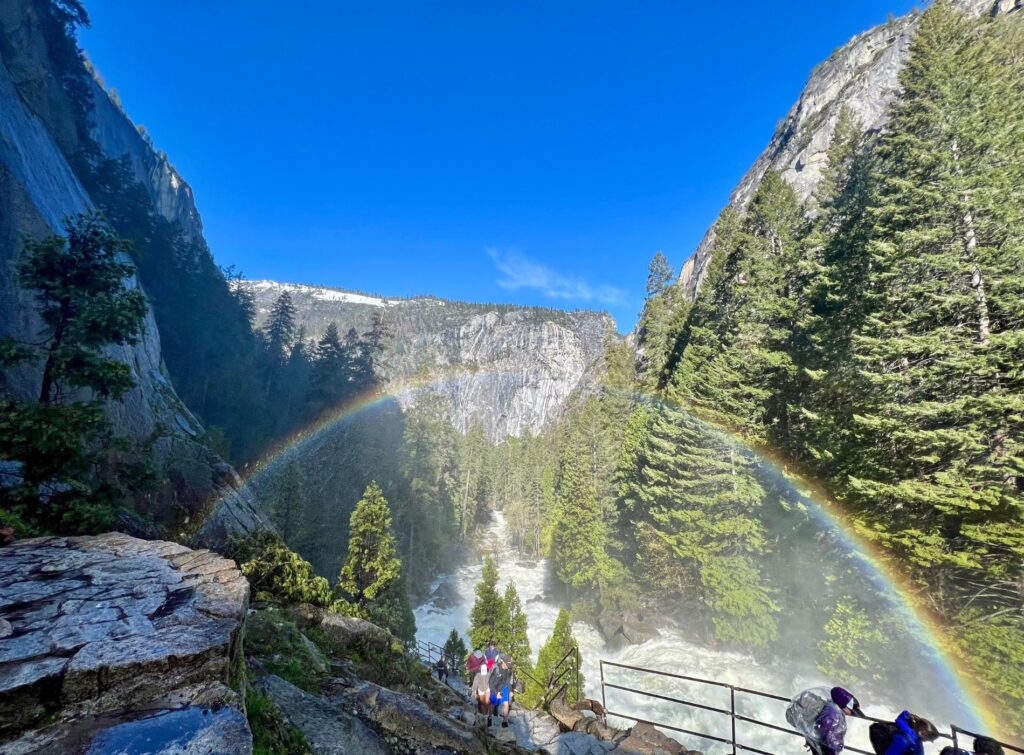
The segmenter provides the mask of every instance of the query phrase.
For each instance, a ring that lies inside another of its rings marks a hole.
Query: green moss
[[[311,751],[302,732],[291,728],[286,724],[278,710],[269,698],[250,687],[246,697],[247,716],[253,736],[253,755],[311,755]]]
[[[322,669],[326,663],[315,644],[309,645],[289,614],[271,605],[256,611],[247,621],[245,642],[246,652],[250,655],[255,656],[269,673],[276,675],[305,690],[315,694],[319,692],[327,675]]]

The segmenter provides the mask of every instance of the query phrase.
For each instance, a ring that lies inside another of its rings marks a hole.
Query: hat
[[[832,687],[830,694],[831,698],[834,703],[841,708],[847,708],[851,710],[853,715],[859,717],[864,717],[859,703],[853,694],[841,687]]]

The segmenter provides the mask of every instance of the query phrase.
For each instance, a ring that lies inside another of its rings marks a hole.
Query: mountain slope
[[[9,264],[20,255],[24,236],[39,238],[61,231],[64,218],[95,209],[95,202],[79,180],[69,158],[91,137],[105,158],[117,159],[126,156],[134,176],[147,190],[167,221],[180,222],[182,233],[198,239],[202,231],[189,189],[162,156],[158,155],[93,79],[85,80],[92,106],[88,109],[89,133],[84,133],[80,107],[68,86],[58,56],[63,54],[46,3],[0,0],[0,261],[0,335],[26,341],[34,339],[41,328],[32,293],[19,289]],[[199,441],[204,429],[179,398],[164,369],[159,330],[151,308],[141,341],[132,346],[110,348],[110,353],[131,367],[135,387],[119,402],[111,402],[106,409],[117,434],[128,438],[147,455],[158,480],[164,481],[157,493],[135,502],[138,509],[161,524],[179,524],[194,532],[198,521],[206,520],[199,539],[219,543],[229,534],[266,527],[253,497],[232,468]],[[3,389],[16,399],[29,400],[38,391],[41,364],[3,374]]]
[[[383,312],[394,334],[385,356],[386,372],[404,409],[414,404],[425,393],[439,394],[449,402],[453,424],[464,432],[474,423],[482,424],[491,440],[536,433],[561,417],[573,398],[593,393],[603,370],[606,339],[617,337],[609,315],[587,311],[567,312],[549,309],[464,303],[431,298],[391,299],[328,288],[252,280],[244,284],[255,297],[258,325],[264,322],[274,301],[287,290],[297,307],[297,323],[313,338],[320,336],[332,320],[343,334],[352,327],[360,334],[368,330],[376,313]]]
[[[794,189],[800,201],[806,202],[818,185],[825,163],[826,153],[841,111],[848,107],[866,133],[876,131],[886,124],[889,108],[899,90],[898,75],[906,60],[909,44],[920,15],[916,11],[857,35],[813,71],[797,102],[782,121],[766,149],[750,168],[731,195],[729,206],[735,209],[745,208],[768,171],[778,171]],[[691,299],[704,280],[713,248],[714,228],[708,230],[694,254],[683,266],[678,281]],[[972,14],[1014,12],[1024,7],[1022,0],[953,0],[955,5]]]

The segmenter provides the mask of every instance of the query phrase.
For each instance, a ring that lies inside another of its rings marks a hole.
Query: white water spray
[[[453,628],[467,638],[470,613],[482,572],[483,552],[493,556],[498,569],[500,594],[510,581],[515,584],[529,620],[529,637],[534,662],[541,647],[552,632],[561,605],[554,597],[546,559],[528,559],[509,546],[504,515],[495,511],[492,522],[477,536],[478,553],[454,573],[438,579],[432,587],[455,597],[451,605],[431,600],[415,609],[418,639],[443,645]],[[825,678],[803,676],[778,662],[769,666],[746,654],[706,647],[692,642],[678,628],[661,628],[659,638],[618,650],[607,648],[599,632],[588,624],[577,622],[572,626],[582,654],[586,697],[601,698],[599,663],[601,659],[721,682],[728,684],[787,696],[809,687],[829,684]],[[730,717],[610,689],[606,697],[609,709],[641,718],[730,738]],[[723,709],[730,708],[729,690],[660,676],[606,668],[606,681]],[[737,724],[737,737],[740,742],[774,753],[806,753],[801,739],[742,722]],[[784,703],[737,692],[736,709],[741,714],[787,728]],[[876,690],[857,690],[869,714],[892,721],[900,709]],[[685,745],[711,755],[731,754],[731,746],[665,730]],[[870,751],[867,722],[851,720],[846,744]],[[610,718],[610,723],[625,728],[632,722]],[[926,746],[926,752],[939,752],[941,743]]]

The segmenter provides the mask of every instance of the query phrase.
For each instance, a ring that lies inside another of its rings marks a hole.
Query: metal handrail
[[[958,733],[971,738],[977,738],[985,735],[971,731],[955,725],[951,725],[953,743],[955,747],[959,747],[958,740]],[[1015,745],[1005,742],[995,740],[1004,748],[1019,753],[1024,753],[1024,745],[1020,746]]]
[[[765,755],[773,754],[737,741],[736,721],[751,724],[803,738],[800,732],[736,712],[736,694],[741,693],[787,703],[791,698],[763,691],[731,685],[723,682],[602,660],[599,663],[602,707],[605,711],[605,716],[613,716],[670,730],[732,746],[733,755],[739,750]],[[704,732],[697,732],[666,723],[642,719],[623,712],[608,710],[606,688],[666,701],[730,717],[731,729],[730,738]],[[605,666],[671,678],[730,690],[730,708],[726,709],[613,683],[605,679]],[[952,724],[950,734],[939,732],[940,738],[951,740],[954,746],[958,746],[958,734],[973,737],[980,735]],[[1024,755],[1024,748],[1003,742],[998,743],[1005,748]],[[874,754],[848,745],[843,751],[867,755]],[[891,723],[886,720],[864,715],[863,720],[874,723]]]

